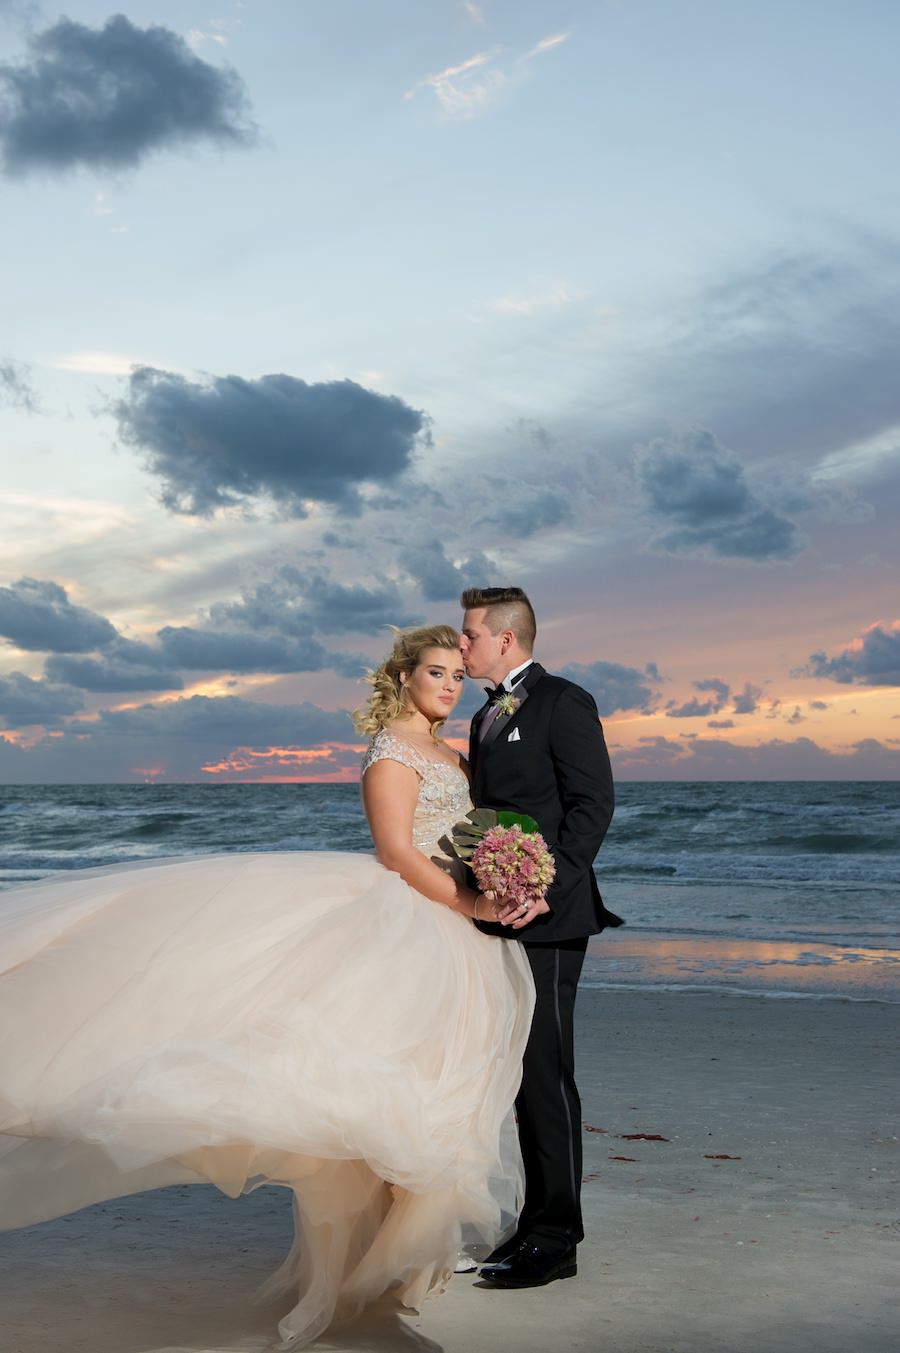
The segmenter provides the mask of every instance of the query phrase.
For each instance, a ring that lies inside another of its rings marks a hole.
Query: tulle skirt
[[[521,1202],[522,1177],[512,1113],[533,1006],[532,976],[518,943],[481,935],[466,918],[422,897],[366,854],[301,853],[219,855],[81,872],[0,893],[0,1224],[8,1229],[48,1219],[101,1200],[167,1185],[210,1181],[232,1197],[268,1182],[294,1191],[295,1246],[276,1280],[292,1287],[300,1300],[278,1327],[284,1343],[295,1348],[391,1289],[410,1307],[448,1280],[462,1234],[491,1246],[511,1223]]]

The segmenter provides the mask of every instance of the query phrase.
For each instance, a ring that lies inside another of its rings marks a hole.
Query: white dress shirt
[[[514,678],[525,671],[533,662],[533,658],[529,657],[525,662],[511,670],[500,684],[502,688],[508,691],[512,691]]]

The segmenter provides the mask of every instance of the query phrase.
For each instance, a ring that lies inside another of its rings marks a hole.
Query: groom
[[[548,673],[531,657],[537,628],[533,610],[524,592],[516,587],[465,590],[461,647],[467,675],[494,683],[488,700],[473,718],[470,745],[474,803],[479,807],[511,810],[534,817],[556,861],[556,877],[548,892],[549,913],[535,908],[515,924],[531,965],[536,989],[536,1007],[524,1060],[522,1085],[515,1105],[525,1172],[525,1199],[516,1234],[491,1256],[479,1274],[490,1286],[512,1288],[538,1286],[576,1274],[576,1246],[583,1238],[580,1198],[582,1165],[580,1100],[574,1078],[574,1001],[589,936],[622,921],[605,909],[591,868],[613,814],[614,794],[608,754],[593,697],[574,683]],[[509,927],[479,922],[486,932],[509,936]]]

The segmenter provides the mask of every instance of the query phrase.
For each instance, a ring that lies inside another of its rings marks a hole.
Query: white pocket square
[[[508,735],[507,741],[512,742],[521,741],[520,733],[518,728],[514,728]]]

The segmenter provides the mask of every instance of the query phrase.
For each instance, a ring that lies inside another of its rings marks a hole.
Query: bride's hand
[[[498,895],[491,891],[487,891],[479,894],[477,913],[478,920],[496,923],[508,924],[511,918],[521,913],[515,905],[506,895]]]
[[[475,919],[492,923],[498,923],[501,919],[504,899],[498,899],[493,892],[488,891],[478,894]]]

